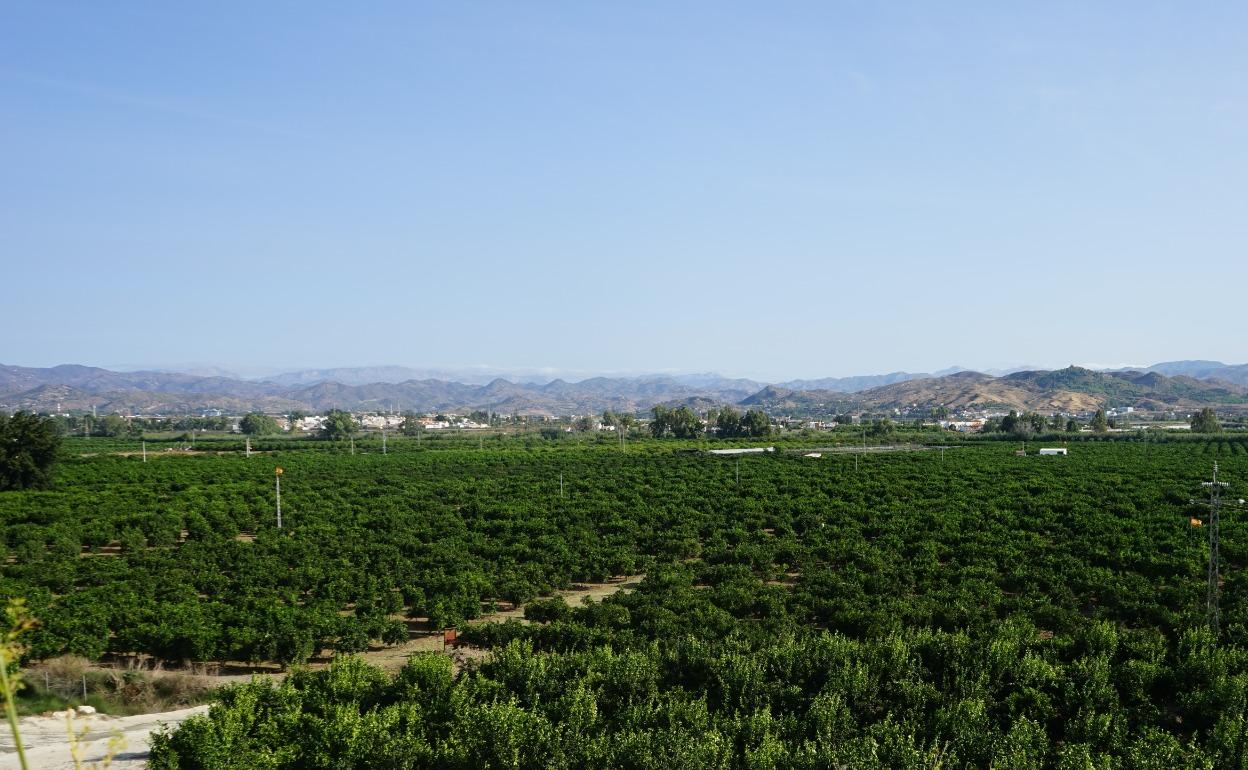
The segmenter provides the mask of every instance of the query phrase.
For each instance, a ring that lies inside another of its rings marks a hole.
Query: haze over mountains
[[[700,408],[721,404],[763,407],[774,412],[823,412],[860,408],[885,409],[942,406],[953,408],[1012,408],[1045,411],[1085,411],[1107,405],[1181,409],[1204,405],[1240,406],[1248,403],[1248,364],[1229,365],[1214,361],[1174,361],[1132,370],[1098,371],[1077,367],[992,374],[951,369],[930,374],[906,372],[768,383],[710,373],[589,378],[578,381],[491,377],[483,373],[458,379],[430,376],[450,371],[388,366],[295,371],[260,380],[160,371],[121,372],[76,365],[37,368],[0,365],[0,408],[45,411],[96,410],[129,414],[185,414],[211,407],[234,413],[256,410],[277,413],[338,408],[356,410],[467,411],[481,409],[505,413],[563,415],[599,412],[605,409],[643,412],[658,403],[684,403]]]

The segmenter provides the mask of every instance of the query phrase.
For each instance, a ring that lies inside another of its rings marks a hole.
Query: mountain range
[[[701,409],[720,404],[761,407],[773,412],[816,414],[861,409],[1006,408],[1075,412],[1107,406],[1183,409],[1208,405],[1248,406],[1248,364],[1229,365],[1214,361],[1174,361],[1139,369],[1101,371],[1072,366],[1065,369],[1014,371],[998,375],[953,369],[932,373],[893,372],[888,374],[766,383],[710,373],[587,378],[576,382],[472,378],[467,382],[426,376],[432,371],[390,366],[296,371],[261,380],[151,370],[127,372],[71,364],[45,368],[0,365],[0,409],[120,412],[124,414],[186,414],[213,407],[233,414],[253,410],[280,413],[340,408],[361,411],[411,410],[464,412],[479,409],[504,413],[560,415],[594,413],[607,409],[636,412],[658,404],[685,404]]]
[[[938,378],[913,380],[857,393],[855,397],[865,405],[875,409],[927,408],[944,406],[953,410],[1007,408],[1025,411],[1076,413],[1092,411],[1104,407],[1131,407],[1147,410],[1185,410],[1207,406],[1248,406],[1248,387],[1214,379],[1199,379],[1181,374],[1170,377],[1155,371],[1128,370],[1103,372],[1072,366],[1065,369],[1022,371],[998,377],[969,371]]]

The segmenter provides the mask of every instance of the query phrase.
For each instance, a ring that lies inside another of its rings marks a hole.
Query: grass
[[[116,669],[90,668],[86,659],[75,656],[64,656],[45,661],[23,671],[24,688],[17,694],[16,704],[21,715],[37,714],[85,705],[93,706],[98,712],[118,716],[167,711],[201,704],[211,700],[217,688],[201,677],[186,672],[136,668]],[[83,678],[86,682],[87,696],[83,697]]]

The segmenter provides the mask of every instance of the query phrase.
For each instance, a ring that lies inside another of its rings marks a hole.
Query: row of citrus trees
[[[208,714],[155,741],[152,767],[399,768],[890,768],[1243,768],[1248,695],[1248,655],[1240,648],[1216,644],[1206,629],[1191,629],[1174,638],[1091,620],[1073,634],[1051,635],[1018,615],[981,634],[911,628],[868,639],[809,629],[760,637],[743,618],[711,633],[699,623],[716,609],[714,599],[669,573],[632,596],[608,599],[604,605],[570,609],[536,626],[510,625],[494,634],[508,637],[478,669],[454,675],[448,657],[419,655],[394,679],[352,657],[341,658],[327,670],[298,673],[279,685],[261,681],[231,690]],[[650,613],[684,616],[683,633],[654,636],[640,619]]]
[[[500,604],[522,603],[558,586],[642,571],[653,563],[694,562],[701,582],[732,613],[752,612],[758,622],[823,625],[856,635],[876,635],[904,627],[983,628],[1021,612],[1052,632],[1073,629],[1084,617],[1148,625],[1172,634],[1204,617],[1204,534],[1187,523],[1201,510],[1189,504],[1212,457],[1222,458],[1224,475],[1247,469],[1232,444],[1211,457],[1207,445],[1100,444],[1080,446],[1070,458],[1014,457],[1006,445],[990,444],[947,451],[812,459],[789,453],[735,459],[581,446],[554,451],[480,450],[361,455],[290,452],[278,455],[169,457],[144,463],[137,457],[86,456],[63,464],[54,491],[0,494],[6,562],[0,585],[6,595],[25,596],[44,626],[33,638],[33,655],[143,652],[170,659],[300,661],[322,650],[352,651],[403,640],[402,617],[425,619],[431,628],[459,625]],[[1229,567],[1223,597],[1224,626],[1232,639],[1245,628],[1242,581]],[[1238,516],[1228,515],[1223,526],[1223,555],[1230,567],[1243,562]],[[284,529],[275,528],[273,467],[283,464]]]
[[[261,757],[288,728],[339,749],[364,734],[357,750],[392,754],[281,755],[276,766],[645,766],[642,757],[679,758],[678,766],[906,766],[923,757],[946,766],[1128,766],[1158,756],[1177,766],[1241,766],[1244,661],[1243,536],[1238,512],[1223,516],[1223,634],[1217,645],[1203,633],[1205,550],[1193,503],[1214,458],[1231,481],[1248,478],[1248,458],[1231,443],[1137,443],[1078,444],[1066,458],[1015,457],[1012,445],[988,443],[946,451],[880,455],[778,453],[737,459],[673,453],[658,442],[627,453],[586,443],[545,449],[473,448],[385,455],[290,451],[276,456],[85,457],[62,465],[54,492],[0,494],[6,550],[3,591],[28,596],[45,625],[33,635],[33,654],[147,652],[170,658],[300,661],[321,650],[351,651],[402,639],[400,617],[428,618],[429,628],[462,624],[495,603],[528,601],[553,587],[641,570],[650,573],[641,590],[584,608],[530,603],[537,626],[492,626],[469,632],[474,641],[539,662],[515,677],[490,667],[447,684],[449,706],[426,713],[424,695],[396,696],[382,680],[358,703],[328,674],[292,679],[293,690],[252,695],[284,706],[250,706],[251,722],[227,711],[168,744],[186,768],[208,756]],[[569,719],[568,686],[593,715],[583,732],[559,737]],[[271,517],[273,466],[283,465],[284,529]],[[796,661],[813,655],[826,679],[807,678]],[[627,677],[589,666],[590,659],[618,660]],[[620,691],[619,678],[655,683],[632,695]],[[496,737],[474,748],[462,744],[474,728]],[[820,743],[816,716],[840,725]],[[830,645],[843,657],[819,658]]]

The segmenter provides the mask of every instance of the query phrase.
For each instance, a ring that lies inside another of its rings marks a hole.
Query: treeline
[[[771,433],[771,420],[763,411],[752,409],[742,415],[730,406],[710,411],[705,423],[700,416],[686,405],[675,408],[659,405],[652,409],[649,427],[653,438],[673,437],[684,439],[696,439],[708,434],[721,438],[742,438],[765,437]]]
[[[394,679],[354,658],[339,658],[327,671],[297,672],[282,683],[256,682],[231,689],[211,711],[154,740],[151,766],[157,770],[229,767],[312,768],[596,768],[756,770],[942,768],[1171,770],[1175,768],[1245,768],[1244,729],[1248,699],[1248,655],[1240,648],[1219,646],[1205,629],[1187,630],[1171,641],[1156,632],[1120,630],[1108,622],[1085,623],[1072,635],[1055,636],[1021,617],[1013,617],[981,634],[908,628],[863,641],[835,632],[796,631],[763,639],[743,629],[750,618],[733,617],[725,634],[709,634],[699,624],[706,616],[724,612],[711,592],[667,579],[645,592],[571,610],[569,618],[535,627],[508,624],[513,637],[477,668],[455,676],[449,658],[432,654],[416,656]],[[680,633],[657,636],[644,630],[649,616],[680,613]]]

